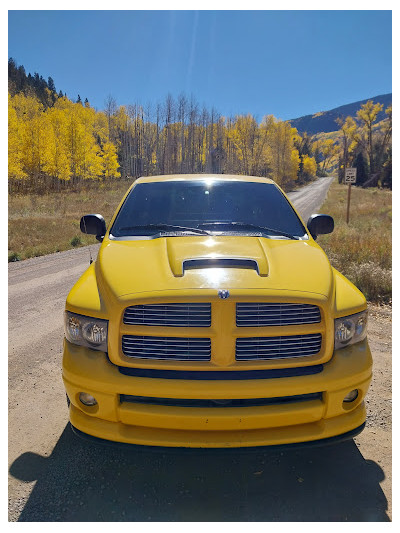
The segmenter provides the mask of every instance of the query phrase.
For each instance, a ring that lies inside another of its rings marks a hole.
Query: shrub
[[[8,257],[8,262],[14,262],[19,261],[21,260],[21,256],[18,253],[14,252],[9,252]]]
[[[82,240],[80,236],[74,236],[70,241],[71,246],[76,247],[82,244]]]

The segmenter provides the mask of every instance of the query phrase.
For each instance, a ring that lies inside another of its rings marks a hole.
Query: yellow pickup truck
[[[66,300],[63,375],[72,427],[77,434],[97,440],[152,446],[199,448],[227,448],[330,443],[352,437],[363,429],[366,417],[364,400],[371,378],[372,360],[366,336],[368,306],[362,293],[332,266],[316,241],[316,235],[333,231],[333,219],[327,215],[311,215],[306,227],[281,189],[270,179],[247,176],[201,174],[144,177],[136,180],[123,198],[107,229],[102,215],[90,214],[81,218],[81,230],[102,242],[96,261],[91,264],[72,289]]]

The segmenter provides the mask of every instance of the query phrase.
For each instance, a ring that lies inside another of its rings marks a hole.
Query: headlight
[[[108,325],[108,321],[106,320],[84,316],[67,311],[65,313],[65,336],[69,342],[101,351],[107,351]]]
[[[335,349],[339,349],[352,344],[356,343],[365,339],[367,332],[367,311],[363,311],[363,312],[335,319]]]

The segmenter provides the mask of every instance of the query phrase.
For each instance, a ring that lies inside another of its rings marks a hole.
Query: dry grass
[[[32,194],[9,196],[9,261],[13,261],[47,254],[97,242],[94,237],[82,234],[79,227],[80,217],[87,213],[101,213],[108,223],[120,201],[131,182],[123,181],[104,184],[93,184],[78,192],[54,192],[44,195]]]
[[[348,185],[332,184],[326,200],[320,211],[331,215],[335,220],[335,229],[332,234],[318,237],[318,242],[324,249],[333,265],[348,278],[364,293],[368,300],[381,303],[391,302],[392,272],[391,234],[392,202],[392,192],[388,190],[352,188],[351,196],[350,219],[348,226],[346,222],[347,196]]]

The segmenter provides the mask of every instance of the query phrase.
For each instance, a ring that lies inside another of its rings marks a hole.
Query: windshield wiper
[[[170,224],[160,223],[150,223],[152,224],[138,225],[128,226],[119,228],[120,231],[128,230],[143,229],[168,230],[189,231],[203,235],[210,235],[209,231],[198,228],[187,227],[183,226]]]
[[[297,240],[300,238],[295,236],[277,229],[261,226],[254,224],[242,222],[209,222],[201,224],[202,226],[211,225],[234,226],[242,228],[254,229],[264,233],[273,233],[279,235],[284,236],[290,239]]]

